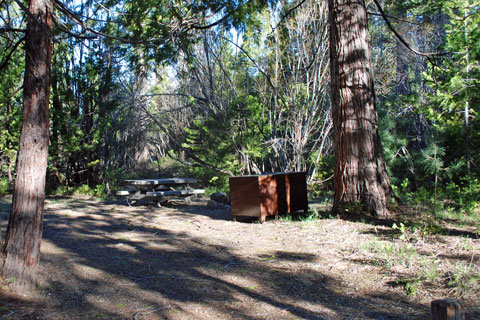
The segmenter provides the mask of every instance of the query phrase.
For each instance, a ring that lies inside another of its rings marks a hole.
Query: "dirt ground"
[[[371,252],[362,248],[378,239],[391,238],[392,229],[387,226],[333,219],[310,221],[288,221],[284,219],[270,219],[265,224],[233,222],[228,211],[223,209],[207,209],[206,200],[198,199],[191,204],[173,203],[166,207],[140,206],[130,207],[121,202],[74,197],[48,199],[46,205],[38,290],[39,294],[33,297],[22,297],[11,293],[7,287],[0,288],[0,319],[379,319],[430,319],[430,302],[435,299],[450,297],[452,293],[448,286],[420,288],[415,294],[407,295],[406,290],[393,281],[400,271],[390,274]],[[448,259],[466,259],[475,264],[479,263],[480,244],[478,239],[463,236],[439,235],[433,239],[417,244],[416,251],[426,256],[434,255]],[[480,319],[479,295],[475,292],[460,298],[467,313],[467,319]],[[7,224],[8,199],[3,199],[0,227],[3,239]],[[469,241],[469,247],[457,246],[461,241]]]

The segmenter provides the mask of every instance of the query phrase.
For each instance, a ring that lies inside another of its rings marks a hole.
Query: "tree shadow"
[[[46,243],[53,248],[51,253],[42,256],[41,273],[48,279],[40,287],[44,301],[35,305],[37,309],[35,316],[46,318],[58,316],[74,319],[101,318],[120,319],[127,318],[156,317],[161,319],[182,318],[260,319],[277,319],[293,317],[304,319],[344,319],[343,314],[357,314],[359,319],[423,319],[428,317],[428,308],[400,297],[381,293],[361,296],[342,290],[346,285],[340,279],[318,271],[307,265],[294,268],[279,267],[272,261],[262,256],[250,257],[238,255],[233,247],[217,243],[210,235],[194,236],[150,224],[155,213],[141,208],[131,213],[139,217],[137,222],[115,216],[115,212],[104,208],[101,204],[89,214],[66,216],[59,216],[46,211],[45,218],[44,238]],[[279,247],[274,253],[276,260],[305,263],[315,260],[316,256],[299,252],[286,252]],[[0,317],[13,310],[20,309],[22,299],[0,297],[9,310],[0,311]],[[91,205],[87,202],[79,201],[71,206],[80,210]],[[196,306],[208,306],[209,314],[197,314]],[[180,215],[172,218],[181,219],[181,214],[191,214],[182,206]],[[50,276],[43,272],[56,269],[59,274]],[[112,296],[119,301],[109,301]],[[25,316],[18,310],[18,315]]]
[[[205,200],[198,199],[193,201],[190,203],[181,203],[174,201],[169,202],[168,206],[166,207],[180,209],[183,213],[191,215],[196,215],[205,216],[211,219],[215,220],[232,221],[232,217],[230,213],[230,209],[224,208],[213,209],[207,208]]]
[[[407,228],[415,230],[419,230],[423,228],[425,233],[431,235],[441,235],[461,237],[472,239],[479,239],[480,235],[479,233],[466,230],[462,230],[450,227],[446,227],[439,224],[430,222],[428,225],[423,225],[419,223],[411,223],[401,219],[395,220],[388,219],[383,221],[378,219],[368,218],[356,219],[358,218],[343,218],[347,221],[367,223],[376,226],[388,227],[386,228],[366,231],[365,234],[375,234],[384,238],[385,239],[391,239],[402,235],[402,231],[391,227],[395,225],[400,226],[402,223]]]

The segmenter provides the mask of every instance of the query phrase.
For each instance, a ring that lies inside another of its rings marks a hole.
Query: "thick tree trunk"
[[[369,37],[365,4],[364,0],[329,0],[330,24],[331,86],[331,95],[334,130],[335,159],[334,188],[334,210],[340,212],[351,206],[378,217],[384,217],[388,215],[387,203],[392,194],[390,184],[381,153],[381,147],[378,132],[378,125],[369,49]]]
[[[35,276],[39,260],[43,221],[43,212],[45,189],[45,179],[47,163],[49,134],[49,118],[48,113],[51,49],[50,29],[51,31],[52,4],[50,0],[31,0],[29,10],[35,19],[29,18],[25,47],[26,64],[25,68],[24,85],[23,125],[20,140],[17,164],[17,176],[15,182],[14,194],[5,243],[2,254],[2,278],[12,280],[12,287],[16,292],[29,293],[35,283]]]

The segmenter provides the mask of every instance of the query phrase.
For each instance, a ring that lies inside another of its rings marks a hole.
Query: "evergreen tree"
[[[49,0],[31,1],[29,9],[30,13],[25,40],[25,54],[26,58],[23,91],[24,100],[23,107],[23,122],[19,145],[15,184],[13,195],[12,206],[4,247],[2,252],[1,271],[2,277],[6,279],[14,279],[12,285],[17,292],[27,293],[34,287],[36,271],[39,260],[42,231],[43,210],[45,191],[45,179],[47,164],[49,136],[49,118],[48,113],[50,77],[51,49],[53,4]]]
[[[378,130],[378,124],[372,71],[370,61],[369,39],[366,7],[364,1],[360,2],[329,0],[330,20],[330,46],[331,94],[334,129],[335,159],[334,196],[334,210],[342,211],[351,206],[361,206],[361,211],[384,219],[388,214],[388,201],[393,197],[382,153]]]

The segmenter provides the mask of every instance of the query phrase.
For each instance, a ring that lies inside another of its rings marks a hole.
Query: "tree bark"
[[[383,218],[388,215],[387,202],[393,196],[381,151],[371,65],[370,60],[368,24],[365,4],[364,0],[329,0],[331,75],[331,97],[334,128],[335,161],[334,184],[334,210],[338,212],[352,211],[349,208]]]
[[[52,5],[51,0],[31,0],[29,7],[30,12],[25,45],[26,61],[24,80],[23,124],[20,139],[17,163],[17,172],[11,210],[4,248],[2,253],[1,270],[2,278],[10,280],[12,288],[16,291],[25,294],[30,292],[35,284],[35,277],[39,259],[41,238],[42,234],[45,187],[49,134],[49,119],[48,112],[51,56],[51,39]]]

